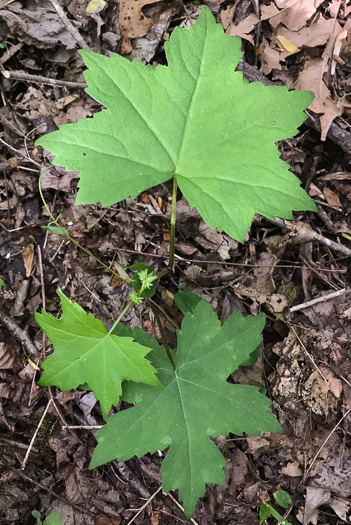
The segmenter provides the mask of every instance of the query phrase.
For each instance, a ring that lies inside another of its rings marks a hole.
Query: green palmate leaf
[[[149,357],[159,372],[159,378],[165,388],[159,389],[143,385],[137,386],[128,383],[123,386],[123,399],[137,405],[108,418],[107,425],[98,432],[99,443],[92,458],[91,467],[95,467],[118,457],[122,462],[135,455],[139,456],[171,446],[161,469],[163,477],[163,490],[178,489],[187,517],[193,513],[198,498],[204,494],[206,483],[224,483],[224,458],[209,437],[231,432],[239,435],[243,433],[258,435],[261,430],[280,432],[281,426],[269,410],[270,401],[254,387],[227,383],[226,378],[245,360],[260,341],[260,333],[264,325],[264,315],[245,318],[237,311],[221,326],[216,314],[205,300],[200,301],[193,313],[187,312],[178,337],[178,350],[172,352],[175,369],[155,339],[151,340],[143,331],[136,329],[133,335],[139,343],[152,348]],[[120,327],[118,333],[131,334],[130,329]]]
[[[101,201],[103,206],[111,205],[129,196],[135,197],[144,190],[176,176],[180,188],[192,207],[196,207],[209,225],[224,230],[235,239],[243,241],[254,214],[292,219],[292,210],[315,210],[316,206],[300,186],[299,180],[288,171],[288,165],[281,160],[275,142],[294,135],[307,116],[302,112],[312,101],[313,95],[309,92],[297,91],[289,92],[285,86],[265,87],[260,81],[249,84],[235,68],[242,56],[240,38],[226,35],[221,25],[217,24],[208,8],[204,6],[198,20],[189,30],[175,28],[169,41],[165,43],[168,66],[151,67],[136,60],[130,62],[116,54],[109,58],[85,50],[80,52],[89,69],[85,73],[89,94],[107,108],[90,119],[81,119],[75,124],[64,125],[60,129],[41,138],[38,143],[57,155],[53,163],[81,173],[77,204],[86,204]]]
[[[77,303],[73,303],[59,290],[62,307],[62,315],[60,320],[45,312],[35,314],[36,321],[47,335],[55,350],[42,364],[44,372],[39,382],[40,386],[57,385],[64,391],[76,388],[80,385],[86,383],[100,402],[103,416],[106,417],[112,405],[117,405],[121,394],[121,384],[123,380],[142,382],[157,386],[162,386],[156,376],[156,371],[145,357],[150,352],[150,348],[142,346],[134,341],[132,337],[120,337],[108,333],[103,324],[90,313],[86,314]]]

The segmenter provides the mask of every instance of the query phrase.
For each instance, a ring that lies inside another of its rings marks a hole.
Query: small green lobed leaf
[[[120,337],[108,333],[103,324],[90,313],[86,314],[78,304],[72,302],[59,290],[62,307],[62,314],[59,320],[44,311],[35,315],[36,320],[54,347],[55,352],[45,360],[42,365],[44,372],[39,382],[40,386],[57,385],[64,391],[76,388],[81,384],[87,383],[100,402],[104,419],[113,405],[117,405],[122,391],[121,384],[124,380],[147,383],[156,386],[162,386],[156,375],[156,371],[145,357],[151,350],[135,342],[132,337]]]
[[[264,502],[260,505],[259,514],[259,523],[261,524],[268,519],[271,515],[271,506]]]
[[[265,322],[264,315],[244,317],[237,311],[221,326],[216,314],[205,300],[200,300],[194,310],[186,314],[179,333],[177,351],[172,351],[175,370],[155,339],[150,339],[144,332],[136,329],[133,334],[137,342],[151,348],[149,357],[153,365],[159,372],[159,379],[165,387],[158,389],[147,385],[123,384],[123,399],[136,405],[109,418],[106,425],[97,433],[99,442],[92,459],[90,467],[96,467],[117,457],[122,462],[136,455],[140,456],[170,447],[161,469],[163,480],[163,490],[177,489],[187,517],[192,515],[199,497],[204,495],[206,483],[224,483],[224,458],[209,437],[214,437],[231,432],[240,435],[244,432],[253,435],[259,435],[261,431],[281,432],[281,427],[269,409],[270,401],[254,387],[229,383],[225,380],[250,354],[260,344],[260,334]],[[130,329],[119,327],[117,333],[126,335],[131,333]]]
[[[203,6],[200,16],[189,30],[175,28],[169,42],[164,43],[169,66],[158,65],[155,69],[136,60],[130,62],[115,53],[109,58],[84,50],[80,52],[88,68],[84,75],[88,84],[87,93],[107,108],[90,119],[81,119],[39,139],[37,143],[52,151],[56,156],[53,163],[80,172],[79,190],[76,203],[83,204],[101,201],[103,206],[114,204],[129,196],[135,197],[144,190],[176,176],[180,189],[192,207],[196,207],[209,226],[223,230],[242,243],[255,212],[271,218],[279,217],[292,219],[292,210],[316,210],[315,204],[300,186],[300,181],[289,170],[289,166],[281,160],[276,142],[296,134],[306,117],[304,111],[313,100],[312,92],[290,91],[284,86],[264,86],[260,81],[249,84],[235,68],[242,56],[240,38],[226,35],[207,7]]]

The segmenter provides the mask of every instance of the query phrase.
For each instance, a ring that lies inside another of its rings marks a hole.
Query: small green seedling
[[[80,52],[88,68],[85,74],[88,94],[107,108],[88,119],[81,119],[41,138],[36,142],[54,153],[54,164],[81,172],[76,204],[101,202],[103,206],[114,205],[129,196],[134,198],[149,187],[171,180],[173,184],[170,235],[169,272],[173,269],[175,247],[176,205],[178,186],[192,208],[196,207],[209,226],[225,231],[235,239],[243,242],[254,214],[292,219],[292,210],[316,210],[315,205],[280,156],[276,142],[296,134],[306,117],[304,111],[312,100],[312,93],[299,91],[290,92],[286,86],[265,87],[260,81],[250,84],[235,68],[242,56],[240,38],[227,36],[205,5],[198,19],[189,30],[175,28],[165,47],[168,65],[154,68],[135,59],[132,63],[116,54],[109,58],[84,50]],[[168,271],[156,275],[151,267],[139,263],[129,268],[121,265],[124,282],[134,287],[130,299],[109,331],[100,322],[59,291],[63,313],[58,320],[44,311],[35,318],[54,346],[54,353],[44,361],[41,385],[57,385],[64,391],[84,385],[91,389],[100,402],[103,418],[122,399],[136,405],[111,416],[97,435],[99,442],[91,462],[92,468],[117,458],[121,461],[170,447],[161,467],[164,491],[177,489],[187,517],[191,517],[207,483],[223,483],[225,459],[210,438],[230,433],[259,435],[261,431],[281,432],[281,426],[269,410],[270,401],[255,387],[227,383],[227,377],[241,365],[255,362],[265,320],[264,315],[244,317],[237,311],[222,325],[207,301],[183,291],[175,296],[175,301],[185,316],[177,336],[177,349],[169,349],[160,323],[163,348],[143,331],[124,326],[119,322],[129,308],[145,299],[165,313],[151,298],[155,294],[157,281]],[[56,221],[42,197],[54,224],[72,242],[77,243]],[[106,270],[110,268],[93,256]]]
[[[269,504],[265,502],[261,502],[259,514],[260,518],[260,524],[264,523],[270,516],[276,519],[280,525],[293,525],[288,521],[277,511]],[[286,491],[282,490],[277,491],[272,494],[278,505],[286,509],[291,505],[291,500],[290,496]]]
[[[0,279],[0,286],[5,286],[5,283],[3,279],[1,277]]]
[[[32,516],[37,519],[37,525],[62,525],[61,514],[57,511],[55,511],[48,516],[44,521],[43,523],[41,520],[41,516],[39,512],[35,510],[36,511],[32,511]]]

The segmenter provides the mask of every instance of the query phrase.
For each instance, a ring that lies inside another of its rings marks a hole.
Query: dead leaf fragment
[[[232,23],[228,28],[226,32],[231,36],[239,36],[247,40],[254,45],[253,35],[250,34],[254,29],[256,25],[259,21],[258,17],[253,13],[251,13],[240,23],[236,25]]]
[[[302,476],[302,472],[298,463],[288,462],[286,466],[281,469],[282,474],[293,477],[297,477]]]
[[[272,27],[277,27],[281,22],[289,29],[293,31],[297,31],[306,25],[306,22],[312,17],[323,0],[276,0],[275,2],[276,6],[272,4],[268,6],[261,5],[261,12],[262,20],[270,19],[269,20]]]
[[[331,494],[330,490],[326,488],[318,487],[311,486],[306,488],[306,500],[303,521],[303,525],[307,525],[311,524],[316,525],[318,520],[318,508],[323,505],[327,504],[330,500]]]
[[[97,13],[103,10],[106,5],[106,1],[104,0],[91,0],[88,4],[86,9],[86,13],[88,14],[92,14]]]
[[[282,35],[277,35],[276,38],[277,39],[284,49],[286,51],[290,53],[294,53],[298,50],[297,46]]]
[[[338,103],[331,99],[330,91],[324,81],[323,76],[326,69],[327,60],[321,58],[313,59],[306,62],[303,70],[300,74],[293,86],[294,89],[307,90],[314,92],[315,98],[308,108],[313,112],[321,114],[320,120],[322,129],[321,138],[324,141],[330,126],[334,119],[342,114],[343,110],[338,104]]]
[[[325,197],[325,198],[329,205],[337,207],[342,207],[340,200],[337,194],[333,191],[328,188],[324,188],[323,193]]]
[[[39,371],[40,371],[40,367],[39,367],[29,358],[28,357],[28,362],[32,367],[34,370]]]
[[[3,342],[1,343],[0,344],[0,369],[11,369],[16,357],[16,352],[14,348],[7,344]]]
[[[334,511],[340,519],[346,523],[350,522],[349,515],[350,517],[351,504],[346,499],[338,497],[333,497],[330,502],[329,505]]]
[[[151,28],[155,20],[146,17],[142,12],[142,8],[146,5],[152,4],[161,0],[136,0],[132,2],[129,0],[119,0],[119,9],[120,7],[119,17],[120,31],[123,37],[123,41],[121,51],[122,54],[126,54],[132,52],[131,39],[134,38],[139,38],[145,35]]]
[[[26,248],[22,254],[22,256],[24,263],[26,276],[27,278],[31,276],[33,270],[34,258],[34,244],[29,244]]]

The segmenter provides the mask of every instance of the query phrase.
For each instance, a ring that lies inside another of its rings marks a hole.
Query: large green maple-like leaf
[[[72,302],[59,290],[62,307],[62,314],[59,320],[44,311],[35,314],[35,318],[41,328],[47,335],[55,350],[42,364],[44,372],[39,382],[40,386],[57,385],[64,391],[76,388],[80,385],[87,383],[100,402],[104,419],[113,405],[117,405],[122,391],[121,384],[124,380],[142,382],[160,387],[161,383],[156,376],[157,372],[145,357],[150,351],[149,347],[142,346],[134,341],[132,337],[120,337],[108,333],[103,324],[90,313],[86,314],[82,308],[76,303]]]
[[[260,344],[260,333],[264,325],[264,315],[245,318],[237,311],[221,326],[216,314],[205,300],[201,300],[192,313],[187,313],[183,321],[181,331],[178,335],[178,350],[173,352],[174,370],[164,350],[139,329],[135,329],[134,336],[138,342],[153,348],[149,356],[153,364],[157,369],[164,388],[160,389],[143,385],[127,384],[123,386],[123,398],[137,406],[118,413],[107,419],[107,423],[97,434],[99,441],[91,462],[92,468],[116,458],[123,462],[135,455],[140,456],[171,446],[160,470],[163,476],[163,491],[178,489],[187,517],[192,515],[198,498],[204,494],[206,483],[224,483],[224,458],[209,437],[227,433],[259,435],[261,430],[280,432],[281,426],[269,410],[270,401],[254,387],[228,383],[226,379],[250,354]]]
[[[36,142],[56,154],[53,164],[65,166],[69,170],[81,171],[77,204],[86,204],[101,201],[103,206],[114,204],[129,196],[135,197],[142,191],[176,176],[179,187],[191,206],[196,207],[209,225],[224,230],[235,239],[243,241],[254,214],[292,219],[292,210],[316,210],[315,205],[299,185],[299,180],[288,171],[288,165],[281,160],[275,142],[293,136],[306,117],[303,111],[313,99],[311,92],[297,91],[289,92],[285,86],[265,87],[260,81],[249,84],[235,68],[241,57],[240,38],[226,35],[221,25],[217,24],[208,8],[204,6],[198,20],[189,30],[175,28],[169,41],[165,43],[168,67],[159,65],[155,69],[136,60],[130,62],[116,54],[109,58],[87,51],[80,51],[89,70],[84,73],[88,86],[86,92],[107,108],[90,119],[81,119],[75,124],[64,125],[58,130],[41,138]]]

